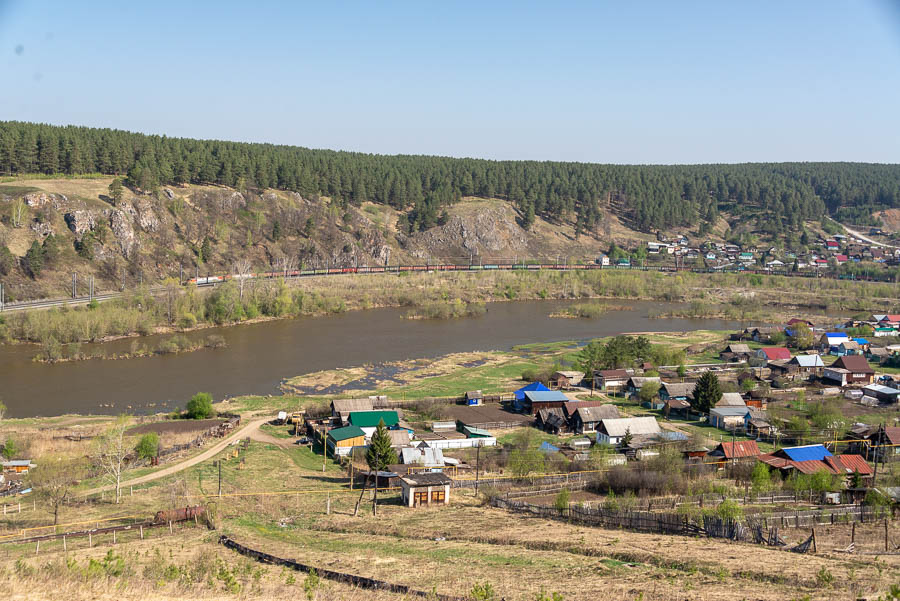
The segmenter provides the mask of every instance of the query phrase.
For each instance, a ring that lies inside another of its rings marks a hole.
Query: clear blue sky
[[[382,153],[419,153],[492,158],[567,160],[624,163],[676,163],[811,160],[900,162],[900,7],[897,0],[730,2],[484,2],[191,2],[97,2],[0,0],[0,119],[110,127],[179,136],[268,142]]]

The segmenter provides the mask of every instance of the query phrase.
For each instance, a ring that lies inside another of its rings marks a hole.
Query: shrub
[[[568,488],[563,488],[557,495],[554,502],[554,506],[557,510],[561,512],[567,510],[569,506],[570,498],[571,494]]]
[[[724,500],[716,509],[716,515],[721,518],[735,520],[743,517],[743,511],[739,504],[735,501],[729,500]]]
[[[136,455],[143,459],[151,459],[157,455],[159,444],[159,437],[157,433],[152,432],[142,436],[135,448]]]
[[[190,419],[206,419],[214,416],[215,414],[212,404],[212,396],[208,393],[201,392],[194,395],[188,402],[186,407],[187,411],[187,417]]]

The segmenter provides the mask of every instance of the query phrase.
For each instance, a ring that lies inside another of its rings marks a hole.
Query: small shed
[[[481,390],[467,391],[465,395],[466,406],[479,406],[483,404],[484,400],[484,395]]]
[[[404,476],[400,478],[401,496],[403,504],[408,507],[416,507],[426,505],[445,505],[449,503],[452,480],[443,473],[435,472],[429,472]]]
[[[2,468],[4,472],[10,472],[18,474],[25,474],[37,466],[28,459],[22,460],[13,460],[2,462]]]

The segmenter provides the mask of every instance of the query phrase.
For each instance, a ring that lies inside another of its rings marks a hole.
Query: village
[[[611,535],[689,541],[698,537],[721,544],[816,556],[818,574],[799,575],[776,591],[818,589],[830,576],[876,556],[891,562],[900,557],[900,535],[896,526],[900,497],[900,315],[884,313],[822,327],[798,316],[780,324],[747,326],[739,330],[657,335],[624,335],[582,343],[531,346],[520,355],[553,367],[494,383],[472,376],[482,389],[458,388],[456,394],[234,398],[217,404],[214,418],[193,423],[182,416],[139,417],[125,434],[160,433],[159,441],[148,457],[123,444],[123,467],[115,481],[95,466],[64,485],[41,475],[60,459],[51,453],[4,452],[0,541],[10,558],[51,556],[55,553],[95,553],[127,544],[166,544],[167,535],[208,548],[223,545],[241,555],[308,571],[313,559],[335,571],[335,582],[358,582],[361,576],[408,593],[417,590],[415,580],[347,560],[339,550],[315,551],[306,537],[294,553],[268,529],[347,533],[369,540],[381,524],[422,533],[449,546],[448,520],[478,523],[488,533],[500,519],[517,526],[513,539],[535,531],[520,520],[540,519],[549,528],[602,540]],[[96,452],[90,441],[107,440],[102,418],[67,418],[52,436],[76,454]],[[853,591],[884,588],[891,579],[852,583]],[[473,582],[457,575],[456,598],[468,598]],[[280,558],[299,555],[308,561],[297,566]],[[533,543],[519,542],[525,555],[537,553]],[[48,527],[53,505],[64,517]],[[478,579],[497,578],[488,568],[477,572]],[[478,373],[477,360],[459,373]],[[407,554],[389,549],[388,556],[406,560]],[[204,522],[218,538],[195,529]],[[581,598],[569,584],[565,598]],[[39,426],[34,435],[44,437],[48,426]],[[58,487],[69,487],[60,501]]]

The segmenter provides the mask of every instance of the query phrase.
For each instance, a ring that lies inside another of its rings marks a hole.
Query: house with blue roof
[[[524,391],[524,397],[521,401],[515,400],[513,405],[516,410],[529,414],[535,414],[542,409],[561,408],[567,403],[573,400],[560,391],[546,390],[548,391]]]
[[[524,400],[525,396],[524,393],[530,391],[549,391],[551,390],[538,380],[537,382],[533,382],[519,389],[514,392],[515,400],[520,401]]]
[[[813,460],[820,461],[833,456],[824,445],[818,444],[813,445],[807,445],[795,447],[787,447],[781,449],[772,454],[781,456],[792,461],[808,461]]]

